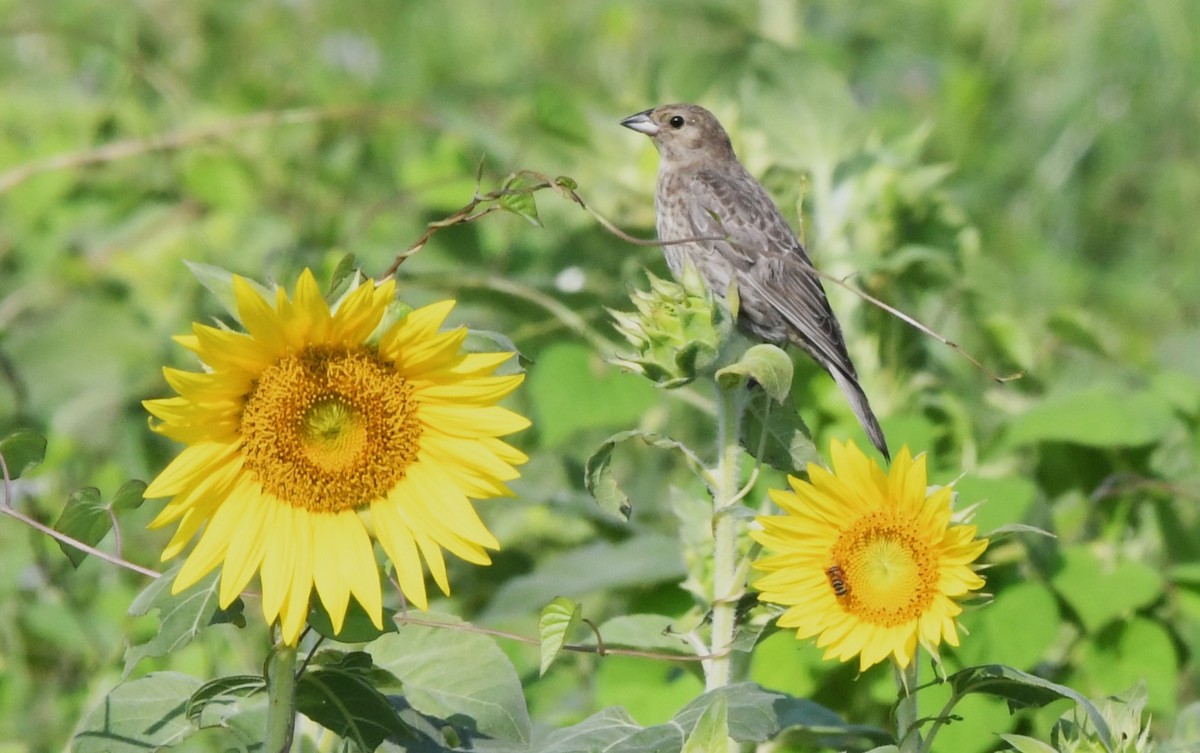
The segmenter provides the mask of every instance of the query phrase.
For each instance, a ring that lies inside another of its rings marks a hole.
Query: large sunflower
[[[825,657],[846,661],[858,654],[861,671],[891,655],[902,669],[912,660],[918,641],[936,657],[938,644],[958,645],[956,617],[963,609],[953,600],[981,587],[984,581],[970,565],[986,548],[987,540],[975,540],[975,526],[950,524],[952,490],[947,487],[928,493],[925,456],[914,459],[904,446],[886,473],[852,442],[844,446],[834,441],[831,452],[833,472],[809,463],[809,482],[790,477],[791,491],[771,491],[771,496],[785,514],[757,518],[763,529],[750,534],[771,553],[755,563],[755,568],[768,573],[754,582],[762,600],[788,606],[777,622],[782,627],[795,628],[800,639],[818,636],[817,645],[826,648]]]
[[[380,576],[372,542],[377,540],[392,563],[404,595],[421,609],[427,606],[422,560],[444,594],[449,590],[442,548],[472,563],[489,564],[488,550],[499,546],[468,500],[512,494],[503,483],[518,476],[514,467],[528,458],[496,437],[528,427],[527,419],[495,404],[522,383],[522,375],[492,375],[511,353],[463,354],[464,328],[438,331],[455,302],[445,301],[411,311],[394,325],[379,327],[394,296],[395,282],[361,284],[330,310],[310,270],[303,271],[291,300],[281,288],[271,303],[243,278],[232,278],[243,333],[195,324],[192,335],[175,338],[199,357],[207,369],[199,373],[164,368],[166,379],[180,396],[146,401],[145,408],[159,420],[152,428],[187,446],[149,486],[146,497],[174,497],[150,525],[179,524],[162,558],[174,558],[197,533],[200,537],[174,582],[174,592],[182,591],[222,564],[219,601],[225,607],[260,573],[263,612],[269,624],[279,619],[283,640],[295,645],[304,626],[313,588],[339,631],[352,594],[378,627],[382,625]]]

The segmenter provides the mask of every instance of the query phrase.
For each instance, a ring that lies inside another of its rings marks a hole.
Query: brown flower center
[[[389,494],[418,455],[421,427],[411,385],[372,351],[364,347],[312,346],[285,356],[265,370],[247,398],[240,423],[246,469],[261,482],[264,492],[286,503],[315,512],[331,512],[357,508]]]

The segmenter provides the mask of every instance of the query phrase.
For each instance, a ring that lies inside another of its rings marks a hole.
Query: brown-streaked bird
[[[833,376],[874,446],[890,460],[885,437],[862,389],[838,323],[806,251],[765,189],[738,161],[727,133],[710,111],[692,104],[670,104],[647,110],[624,119],[620,124],[649,136],[661,154],[655,199],[657,234],[663,242],[695,238],[721,238],[662,246],[669,268],[678,277],[686,259],[696,266],[715,295],[723,296],[733,281],[739,298],[738,326],[752,337],[778,346],[793,342]]]

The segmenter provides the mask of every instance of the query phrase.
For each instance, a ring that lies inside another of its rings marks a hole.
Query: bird
[[[655,196],[657,234],[671,272],[678,279],[689,261],[699,272],[714,295],[724,298],[733,283],[738,297],[737,327],[752,338],[782,347],[789,343],[796,345],[834,378],[872,444],[890,461],[886,439],[859,381],[839,324],[807,252],[764,187],[740,164],[728,135],[716,117],[702,106],[683,103],[663,105],[623,118],[621,125],[650,137],[659,152],[660,161]]]

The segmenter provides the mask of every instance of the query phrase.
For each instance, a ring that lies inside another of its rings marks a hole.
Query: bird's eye
[[[675,129],[681,129],[685,123],[685,119],[681,116],[677,115],[670,118],[669,123],[670,126]]]

